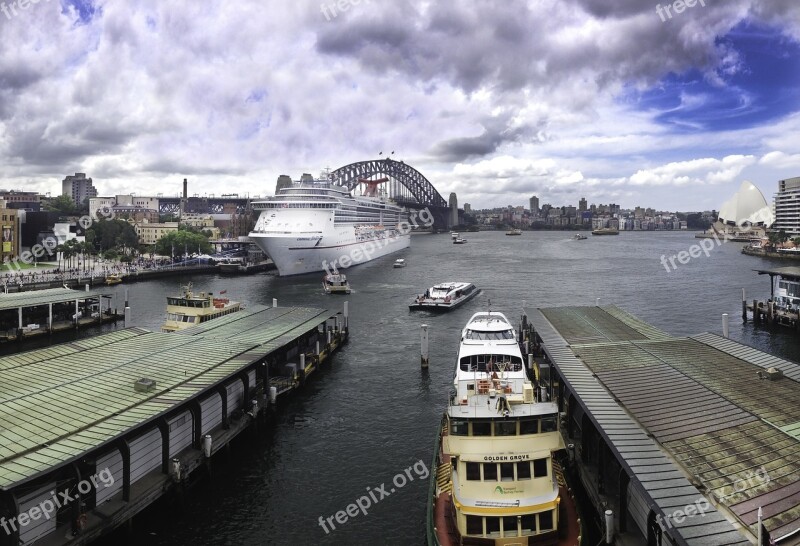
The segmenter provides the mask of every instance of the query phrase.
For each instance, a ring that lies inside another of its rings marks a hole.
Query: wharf
[[[784,297],[776,300],[775,289],[776,285],[775,280],[776,276],[794,285],[800,284],[800,267],[794,266],[787,266],[778,268],[754,270],[760,275],[768,275],[770,279],[770,298],[765,302],[759,302],[756,298],[751,303],[747,303],[743,290],[742,313],[743,322],[747,322],[747,313],[750,312],[753,321],[756,325],[765,324],[770,326],[775,325],[788,326],[800,332],[800,302],[794,294],[790,297],[784,292]],[[789,298],[794,302],[790,305],[785,303]]]
[[[316,362],[320,362],[348,339],[347,317],[321,309],[264,307],[259,305],[176,334],[160,333],[132,328],[0,358],[0,372],[5,380],[0,385],[0,517],[11,532],[0,534],[1,544],[55,546],[85,544],[124,524],[163,495],[179,490],[193,474],[210,466],[213,455],[260,419],[271,405],[269,369],[316,351]]]
[[[54,288],[37,291],[0,294],[0,341],[12,341],[50,334],[56,332],[88,327],[111,322],[115,323],[119,320],[124,320],[124,316],[113,311],[110,305],[111,297],[110,293],[90,293],[64,288]]]
[[[616,536],[627,544],[742,545],[756,542],[758,508],[763,508],[763,525],[780,545],[800,544],[800,366],[709,332],[691,337],[672,337],[614,306],[535,309],[527,311],[537,366],[550,372],[550,386],[557,397],[570,455],[580,462],[580,477],[597,511],[593,519],[602,520],[603,511],[612,509]]]

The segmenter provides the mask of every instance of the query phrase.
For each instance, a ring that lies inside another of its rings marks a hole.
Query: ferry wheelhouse
[[[167,314],[166,321],[161,330],[163,332],[172,332],[185,329],[241,310],[242,306],[240,302],[232,301],[226,298],[214,298],[212,293],[202,292],[198,294],[193,293],[191,283],[183,287],[180,297],[167,297]]]
[[[429,543],[439,545],[479,545],[483,546],[553,544],[573,546],[580,543],[580,527],[575,504],[566,485],[561,464],[565,457],[565,446],[559,430],[558,407],[543,390],[539,393],[527,374],[514,328],[502,313],[475,313],[463,330],[451,395],[441,426],[429,520]]]
[[[249,238],[271,258],[282,276],[321,271],[331,267],[345,268],[366,262],[408,247],[410,243],[410,232],[406,228],[408,217],[407,212],[377,190],[381,181],[363,180],[366,188],[363,196],[353,196],[347,188],[333,184],[329,179],[307,180],[280,189],[274,197],[253,204],[253,208],[262,212]]]

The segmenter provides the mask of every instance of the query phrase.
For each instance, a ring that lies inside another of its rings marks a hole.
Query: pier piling
[[[278,307],[278,302],[277,298],[273,298],[272,302],[272,306],[274,307]]]
[[[421,367],[425,369],[429,367],[428,335],[428,324],[421,324]]]
[[[346,331],[349,327],[349,302],[345,301],[343,305],[343,326]]]
[[[126,306],[124,310],[124,328],[128,328],[132,326],[131,312],[131,308],[127,306]]]
[[[605,538],[605,542],[610,545],[614,543],[614,519],[612,510],[605,510],[605,525],[606,529]]]
[[[599,307],[600,305],[601,298],[596,298],[596,306]]]
[[[747,323],[747,311],[746,296],[746,292],[745,288],[742,288],[742,317],[743,323]]]
[[[729,317],[728,313],[723,313],[722,316],[722,323],[723,337],[727,338],[731,337],[729,335]]]

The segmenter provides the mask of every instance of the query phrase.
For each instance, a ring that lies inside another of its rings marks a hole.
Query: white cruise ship
[[[255,227],[249,236],[274,262],[281,276],[293,275],[327,270],[340,269],[363,263],[408,247],[410,243],[407,212],[377,192],[378,182],[368,183],[364,196],[352,196],[346,188],[331,184],[328,179],[292,183],[289,187],[280,189],[276,196],[253,204],[254,209],[262,211]]]

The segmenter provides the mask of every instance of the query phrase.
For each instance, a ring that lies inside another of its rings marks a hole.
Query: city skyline
[[[264,9],[255,2],[194,4],[143,2],[122,5],[84,0],[63,0],[61,4],[42,2],[0,17],[0,65],[7,76],[0,84],[0,187],[59,194],[63,176],[80,171],[93,178],[100,195],[178,193],[183,178],[190,178],[191,193],[271,195],[279,174],[294,177],[392,153],[421,171],[446,198],[452,191],[475,208],[497,207],[538,195],[542,203],[611,202],[676,210],[714,210],[747,179],[771,199],[781,180],[800,175],[798,112],[800,15],[792,3],[745,0],[702,5],[660,16],[655,6],[632,3],[611,9],[607,2],[585,0],[529,5],[521,1],[498,4],[345,2],[345,8],[322,10],[319,3],[303,2]]]

